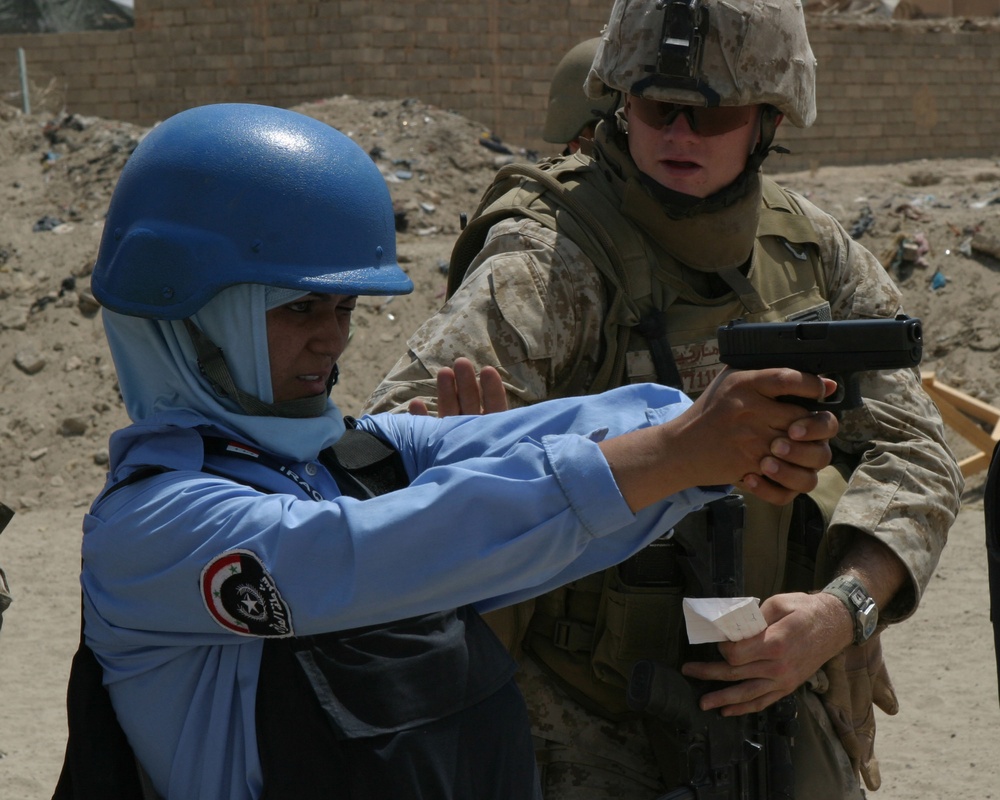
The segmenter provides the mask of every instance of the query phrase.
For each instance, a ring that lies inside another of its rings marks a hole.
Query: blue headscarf
[[[187,427],[215,423],[276,455],[299,461],[313,460],[321,450],[337,441],[345,430],[342,413],[330,399],[320,416],[301,418],[247,415],[233,399],[218,395],[200,371],[196,354],[183,320],[156,320],[118,314],[105,308],[102,313],[106,332],[126,409],[134,423]],[[300,290],[277,289],[256,284],[241,284],[225,288],[193,315],[192,320],[222,351],[236,387],[268,404],[273,402],[267,340],[265,311],[308,294]]]

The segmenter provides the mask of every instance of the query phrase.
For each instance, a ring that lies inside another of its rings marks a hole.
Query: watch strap
[[[871,635],[877,622],[877,606],[860,580],[853,576],[847,575],[841,575],[830,582],[821,592],[835,595],[845,606],[851,615],[854,625],[854,637],[853,644],[858,645],[864,643]]]

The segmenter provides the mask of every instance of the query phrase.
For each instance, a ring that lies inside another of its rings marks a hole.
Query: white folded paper
[[[700,644],[709,642],[736,641],[755,635],[765,629],[766,625],[757,598],[749,597],[740,598],[683,598],[683,607],[689,642],[693,644]]]

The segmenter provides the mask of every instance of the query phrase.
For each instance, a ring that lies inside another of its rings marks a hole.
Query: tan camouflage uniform
[[[601,356],[601,324],[606,292],[600,274],[575,243],[529,218],[498,222],[462,286],[440,312],[423,325],[408,342],[409,350],[374,393],[369,411],[402,410],[410,399],[421,396],[434,408],[434,374],[459,356],[470,357],[476,364],[500,367],[512,406],[530,404],[561,394],[585,393]],[[866,374],[863,383],[865,413],[846,414],[835,447],[848,453],[865,455],[833,517],[830,542],[848,544],[854,529],[876,536],[898,554],[910,571],[911,583],[880,616],[883,622],[899,621],[911,615],[936,565],[956,510],[960,480],[944,441],[940,417],[913,370]],[[597,786],[593,797],[609,797],[607,782],[635,786],[634,798],[654,797],[658,781],[654,759],[634,757],[648,750],[641,722],[612,723],[588,713],[564,695],[528,659],[521,680],[535,724],[535,732],[553,747],[581,750],[547,758],[556,763],[546,771],[546,797],[585,797],[580,786]],[[824,266],[833,318],[889,317],[902,311],[899,292],[875,258],[850,238],[835,219],[799,198],[828,245]],[[720,368],[716,357],[690,362],[690,351],[676,354],[688,392]],[[828,781],[827,786],[858,784],[842,750],[828,745],[850,780]],[[834,734],[816,701],[803,702],[833,738]],[[631,756],[607,758],[612,766],[596,766],[611,747]]]
[[[402,411],[413,397],[423,398],[433,410],[436,373],[460,356],[500,368],[512,406],[588,392],[603,359],[603,322],[610,298],[608,287],[588,249],[562,233],[563,225],[548,225],[525,214],[496,222],[458,290],[408,341],[408,350],[371,397],[367,411]],[[880,624],[894,624],[912,615],[935,568],[958,509],[962,478],[945,440],[940,414],[921,386],[917,370],[865,373],[861,383],[864,408],[843,414],[834,452],[854,465],[848,487],[835,508],[824,540],[827,578],[856,536],[875,536],[906,565],[910,580],[880,614]],[[662,740],[654,719],[633,717],[618,722],[587,710],[568,696],[537,656],[523,655],[520,682],[533,720],[546,800],[613,798],[649,800],[673,788],[661,780]],[[877,788],[880,774],[873,755],[874,703],[890,714],[897,709],[876,636],[864,647],[850,647],[798,690],[799,730],[795,740],[796,796],[816,800],[861,798],[859,772],[869,788]],[[796,195],[786,192],[817,235],[820,285],[833,319],[886,318],[902,312],[900,292],[873,255],[853,240],[833,217]],[[691,281],[690,297],[674,308],[696,320],[699,305],[711,321],[721,304],[739,302],[697,259],[711,262],[710,250],[727,245],[721,221],[710,217],[680,222],[664,217],[641,226],[642,236],[655,240],[662,261],[649,267]],[[604,122],[598,127],[593,158],[579,162],[598,166],[580,179],[622,199],[638,185],[629,174],[637,171],[620,140]],[[811,123],[812,61],[793,88],[753,85],[745,98],[737,82],[722,104],[774,103],[798,125]],[[672,348],[686,391],[696,395],[722,367],[711,335],[682,342],[671,335]],[[640,36],[615,38],[629,23],[629,0],[618,0],[602,45],[639,53],[650,25],[639,23]],[[747,39],[737,23],[724,21],[712,35]],[[643,379],[642,352],[629,352],[629,376]],[[765,249],[761,236],[751,227],[742,254]],[[780,15],[802,11],[791,3],[752,7]],[[759,182],[748,200],[763,206]],[[783,30],[781,20],[754,30]],[[507,643],[516,654],[522,641],[517,636]],[[807,269],[791,257],[787,269]],[[779,48],[764,40],[759,51]],[[812,56],[805,45],[800,66]],[[517,609],[523,619],[532,612],[530,607]],[[609,58],[615,69],[632,67]],[[676,242],[661,231],[677,231]],[[727,10],[749,4],[732,1]],[[780,97],[795,98],[782,107]]]
[[[412,397],[424,397],[432,411],[435,407],[434,375],[461,355],[480,365],[497,365],[501,370],[512,407],[551,399],[554,386],[563,386],[565,395],[586,393],[589,379],[600,360],[601,325],[605,294],[602,277],[576,244],[532,220],[518,219],[499,222],[459,291],[407,341],[408,350],[378,387],[367,404],[367,411],[401,411]],[[836,446],[844,452],[867,455],[852,475],[850,491],[838,504],[832,525],[862,530],[880,539],[899,555],[910,571],[911,585],[889,608],[880,610],[880,620],[897,622],[911,615],[936,566],[957,507],[956,493],[961,483],[945,441],[940,415],[914,371],[866,373],[862,379],[865,413],[844,414]],[[825,233],[831,257],[825,264],[833,319],[890,317],[903,312],[900,292],[875,257],[850,237],[833,217],[800,198],[814,224]],[[693,393],[688,381],[697,372],[684,369],[685,391]]]

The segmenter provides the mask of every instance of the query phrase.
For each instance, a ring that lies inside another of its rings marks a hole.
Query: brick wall
[[[986,25],[961,31],[961,26],[939,27],[935,25],[897,22],[877,28],[856,29],[810,25],[810,38],[818,63],[817,98],[818,120],[810,129],[799,130],[787,125],[782,128],[781,139],[796,155],[783,157],[790,168],[828,164],[886,163],[927,157],[988,156],[1000,155],[1000,117],[995,110],[1000,102],[1000,28]]]
[[[214,102],[256,102],[286,106],[343,93],[362,97],[417,98],[475,119],[506,141],[550,153],[553,148],[540,140],[550,75],[559,59],[574,43],[599,33],[609,9],[608,0],[338,0],[135,0],[135,29],[122,31],[0,36],[0,88],[9,102],[18,103],[17,49],[24,48],[31,86],[57,91],[70,112],[149,124],[193,105]],[[1000,28],[995,25],[945,26],[928,21],[898,21],[858,27],[836,18],[809,17],[810,37],[819,62],[817,123],[805,132],[784,126],[778,138],[794,151],[779,162],[784,170],[828,164],[861,164],[946,156],[992,156],[1000,152],[1000,80]]]

